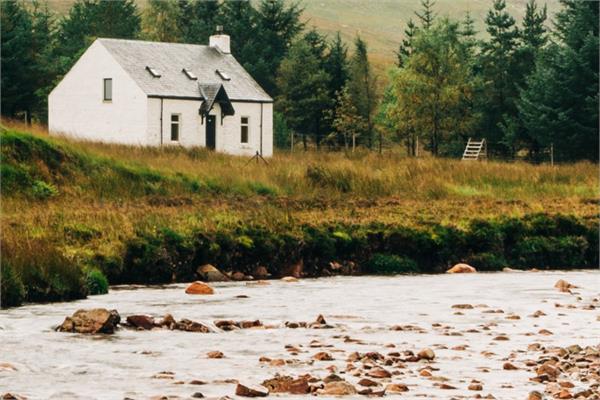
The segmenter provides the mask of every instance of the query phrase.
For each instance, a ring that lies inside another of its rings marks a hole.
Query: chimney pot
[[[230,36],[223,33],[223,25],[217,25],[215,34],[210,36],[209,41],[209,46],[217,48],[221,52],[225,54],[230,54]]]

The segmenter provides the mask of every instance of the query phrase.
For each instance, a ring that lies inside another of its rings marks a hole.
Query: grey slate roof
[[[154,42],[131,40],[99,38],[100,42],[135,81],[148,96],[185,97],[203,99],[199,86],[208,87],[215,87],[222,84],[230,100],[271,102],[272,98],[260,87],[231,54],[224,54],[215,48],[205,45]],[[147,66],[155,69],[161,74],[160,78],[155,78],[146,70]],[[189,79],[183,71],[184,67],[197,76],[197,80]],[[226,73],[231,80],[224,80],[216,73],[217,69]]]

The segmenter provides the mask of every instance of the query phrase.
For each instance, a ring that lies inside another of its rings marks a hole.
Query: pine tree
[[[562,1],[563,8],[558,14],[556,20],[556,30],[559,43],[551,45],[541,51],[535,71],[527,80],[526,88],[522,90],[518,103],[519,115],[529,135],[543,147],[554,145],[555,159],[563,161],[582,159],[598,161],[599,131],[598,59],[599,55],[598,21],[599,17],[598,6],[594,2]]]
[[[321,66],[321,62],[314,54],[310,46],[303,40],[298,40],[291,47],[287,55],[282,61],[277,74],[277,81],[279,95],[277,99],[278,110],[285,115],[286,121],[291,128],[302,135],[304,147],[307,150],[307,138],[318,129],[318,124],[322,116],[322,111],[328,104],[327,84],[330,78]]]
[[[371,150],[374,138],[373,115],[376,105],[376,79],[374,75],[368,57],[367,48],[366,44],[358,35],[355,40],[355,49],[350,62],[348,86],[349,93],[356,108],[362,118],[367,121],[367,128],[363,135],[362,143],[367,145]],[[380,151],[381,149],[381,139],[380,141]]]
[[[132,39],[137,38],[140,32],[141,18],[134,0],[117,0],[113,1],[91,0],[77,0],[73,5],[67,15],[61,20],[58,35],[57,57],[59,58],[61,73],[66,73],[74,63],[96,37]]]
[[[182,41],[186,43],[199,44],[207,44],[210,35],[214,33],[217,24],[216,19],[220,10],[220,3],[215,0],[178,0],[178,7],[179,9],[177,26],[181,31]]]
[[[148,40],[166,42],[178,42],[182,40],[182,34],[180,30],[179,20],[180,18],[179,14],[180,10],[176,3],[162,0],[149,0],[148,4],[143,14],[142,25],[142,36]]]
[[[482,52],[481,59],[483,80],[487,83],[484,91],[482,107],[483,121],[481,129],[491,147],[501,154],[510,154],[514,153],[513,143],[505,143],[503,131],[501,125],[503,118],[515,116],[517,112],[515,102],[518,95],[516,83],[514,79],[518,65],[514,56],[517,48],[519,33],[515,25],[515,19],[506,12],[505,0],[494,0],[492,8],[488,13],[485,21],[490,38],[482,44]]]
[[[435,0],[421,0],[421,4],[422,10],[421,12],[415,12],[416,16],[418,17],[421,22],[421,27],[425,29],[429,29],[433,24],[436,17],[436,13],[432,10],[435,4]]]
[[[34,100],[35,83],[31,78],[35,57],[33,50],[32,19],[22,2],[16,0],[0,2],[1,20],[1,46],[2,50],[1,65],[1,86],[2,114],[7,116],[14,117],[20,112],[24,111],[30,114],[31,104]]]
[[[477,45],[477,41],[476,36],[477,36],[477,32],[475,28],[475,20],[471,16],[470,12],[468,10],[465,14],[465,17],[461,24],[460,33],[462,37],[462,41],[466,44],[470,52],[472,53]]]
[[[261,46],[257,48],[256,61],[252,64],[260,66],[254,72],[253,76],[269,94],[276,94],[277,86],[275,80],[276,73],[282,60],[286,56],[289,47],[296,36],[303,30],[304,26],[300,19],[303,10],[298,3],[287,4],[281,1],[273,0],[261,0],[257,8],[257,28],[256,37]]]
[[[348,70],[347,47],[342,40],[339,32],[338,31],[333,41],[328,44],[328,50],[325,58],[324,65],[325,70],[331,78],[329,86],[329,94],[332,98],[336,97],[338,92],[345,86],[348,79]]]
[[[410,55],[412,51],[412,41],[417,32],[417,28],[412,19],[408,20],[407,27],[404,31],[404,37],[397,53],[396,52],[397,60],[397,66],[401,67],[405,64],[406,60]]]

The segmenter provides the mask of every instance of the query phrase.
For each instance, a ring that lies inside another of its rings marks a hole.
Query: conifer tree
[[[405,64],[406,60],[410,55],[412,51],[412,41],[414,37],[417,32],[417,28],[412,19],[409,19],[406,29],[404,31],[404,37],[397,53],[396,52],[397,60],[397,66],[401,67]]]
[[[148,40],[166,42],[178,42],[182,40],[182,34],[179,23],[180,16],[179,14],[180,10],[177,3],[161,0],[149,0],[148,4],[143,13],[142,24],[142,37]]]
[[[432,10],[435,4],[435,0],[421,0],[421,8],[422,6],[421,12],[415,12],[416,15],[421,22],[421,27],[424,29],[429,29],[433,24],[436,17],[436,13]]]
[[[373,73],[372,68],[368,59],[367,45],[358,35],[355,40],[355,46],[354,53],[350,61],[348,88],[350,96],[360,116],[367,122],[366,131],[362,136],[361,143],[371,149],[373,145],[374,139],[373,113],[376,106],[376,78]]]

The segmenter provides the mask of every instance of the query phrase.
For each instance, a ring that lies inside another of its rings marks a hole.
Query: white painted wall
[[[163,127],[161,143],[160,123],[161,107],[161,99],[149,98],[147,114],[148,118],[147,122],[149,138],[148,144],[153,146],[170,145],[188,147],[205,146],[206,130],[206,119],[202,120],[198,112],[202,101],[175,99],[162,99]],[[210,114],[216,116],[216,150],[234,155],[251,156],[260,150],[260,126],[261,114],[260,103],[254,103],[234,102],[235,116],[226,116],[221,125],[220,106],[216,103]],[[263,108],[263,153],[265,157],[271,156],[273,151],[272,122],[272,103],[264,103]],[[180,135],[178,143],[171,141],[171,114],[180,114]],[[241,117],[249,117],[249,140],[247,144],[241,143]]]
[[[50,133],[63,135],[83,140],[138,145],[147,145],[147,96],[114,59],[99,41],[95,41],[81,57],[50,94],[48,100],[48,120]],[[103,101],[103,78],[112,78],[112,101]]]

